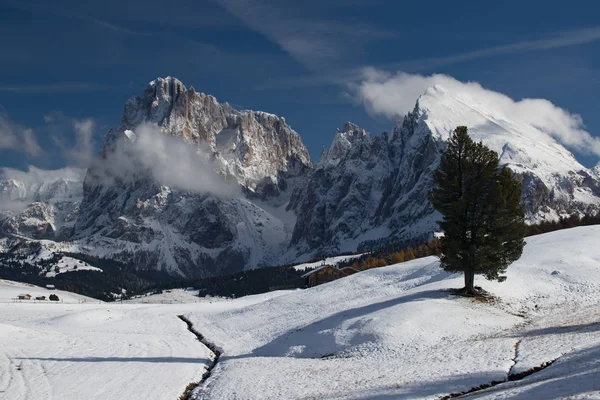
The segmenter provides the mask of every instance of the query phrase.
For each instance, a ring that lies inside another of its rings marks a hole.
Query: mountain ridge
[[[571,215],[596,214],[600,211],[600,165],[591,170],[582,166],[572,154],[542,129],[501,113],[465,94],[451,92],[436,84],[417,99],[414,109],[395,124],[389,134],[372,135],[354,123],[346,122],[314,165],[300,137],[283,118],[261,111],[237,110],[171,77],[153,79],[140,95],[127,99],[119,128],[111,129],[103,139],[101,151],[82,182],[82,197],[75,214],[66,225],[70,234],[58,236],[64,243],[57,247],[114,258],[140,269],[155,269],[185,276],[204,276],[307,259],[315,255],[354,251],[363,243],[427,238],[436,230],[439,217],[426,198],[433,185],[432,176],[451,131],[458,125],[468,125],[471,136],[499,153],[501,164],[507,165],[523,183],[523,198],[529,223]],[[23,230],[31,240],[54,238]],[[38,219],[43,222],[45,217],[40,210]]]

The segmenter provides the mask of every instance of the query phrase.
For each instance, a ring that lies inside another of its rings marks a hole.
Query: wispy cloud
[[[341,65],[348,56],[358,57],[364,50],[364,46],[371,41],[389,38],[396,36],[392,32],[368,25],[359,23],[347,23],[320,19],[313,16],[301,16],[291,7],[286,7],[286,2],[267,2],[259,0],[215,0],[226,9],[250,28],[260,33],[289,54],[297,61],[312,71],[319,70],[336,65]]]
[[[67,116],[60,112],[53,112],[44,116],[44,120],[49,128],[51,132],[50,136],[54,143],[61,151],[63,156],[70,166],[74,166],[80,168],[86,168],[91,164],[95,157],[96,153],[96,146],[95,137],[97,124],[93,118],[75,118]]]
[[[37,156],[41,154],[42,150],[32,129],[25,129],[23,132],[23,147],[26,153],[31,156]]]
[[[43,13],[58,16],[76,19],[83,21],[90,22],[100,27],[107,29],[111,31],[129,35],[140,36],[150,36],[151,34],[115,24],[106,20],[79,12],[73,10],[64,6],[62,8],[50,3],[24,0],[25,1],[8,1],[6,5],[13,8],[23,10],[30,12]],[[77,6],[77,4],[72,5]]]
[[[136,36],[152,36],[151,33],[135,30],[112,23],[101,19],[85,15],[72,13],[73,12],[64,12],[64,16],[70,16],[82,20],[91,22],[99,26],[115,32]]]
[[[7,149],[21,152],[33,157],[38,156],[42,153],[41,147],[33,130],[25,127],[12,120],[4,111],[0,109],[0,149]]]
[[[115,88],[115,86],[96,83],[84,82],[57,82],[59,83],[35,84],[0,84],[0,92],[10,92],[17,93],[21,92],[26,93],[47,93],[70,92],[79,92],[94,91],[109,90]]]
[[[31,165],[29,165],[26,171],[5,167],[0,168],[0,179],[7,180],[16,180],[24,182],[27,184],[36,184],[52,182],[60,180],[82,180],[85,176],[85,170],[67,167],[54,170],[44,170]]]
[[[93,178],[105,184],[112,184],[115,180],[126,181],[139,178],[141,174],[145,174],[160,184],[183,190],[204,193],[210,193],[225,197],[236,197],[240,195],[240,190],[238,186],[221,178],[208,152],[201,149],[196,146],[169,135],[165,135],[156,125],[148,124],[140,124],[134,132],[128,131],[118,139],[118,144],[113,151],[106,153],[102,159],[96,159],[96,163],[90,171]]]
[[[541,39],[525,40],[504,45],[495,46],[454,54],[448,56],[419,59],[385,65],[387,67],[413,70],[428,69],[468,61],[499,56],[503,55],[542,51],[569,47],[583,45],[600,40],[600,26],[584,29],[558,32]]]
[[[455,94],[465,94],[486,107],[506,117],[535,127],[550,135],[566,146],[585,154],[600,155],[600,138],[592,136],[585,128],[581,117],[555,105],[546,99],[524,99],[516,101],[505,95],[485,88],[476,82],[461,82],[448,75],[438,74],[427,76],[400,72],[393,74],[368,67],[364,72],[363,80],[359,84],[350,86],[353,93],[371,114],[385,115],[391,119],[400,118],[413,109],[416,99],[425,92],[428,88],[438,84]]]
[[[504,55],[543,51],[583,45],[600,41],[600,26],[585,29],[557,32],[540,39],[525,40],[504,45],[495,46],[454,54],[447,56],[416,59],[380,64],[380,69],[410,71],[414,72],[432,70],[447,65],[487,58],[491,58]],[[323,69],[319,71],[313,71],[309,74],[300,76],[281,78],[273,78],[259,85],[256,89],[263,90],[276,90],[296,88],[340,85],[345,86],[350,82],[361,82],[363,75],[363,67],[349,63],[337,68]]]

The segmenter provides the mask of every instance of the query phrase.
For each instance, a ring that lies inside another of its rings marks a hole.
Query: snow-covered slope
[[[597,294],[600,287],[600,249],[597,245],[600,226],[569,229],[529,238],[522,259],[509,266],[505,283],[489,282],[477,277],[477,283],[500,299],[487,303],[451,295],[446,289],[462,287],[462,277],[444,272],[433,257],[362,272],[318,287],[292,293],[242,309],[211,313],[200,312],[188,314],[196,329],[224,351],[220,362],[207,382],[196,391],[196,399],[252,398],[257,399],[303,398],[354,399],[372,398],[406,399],[435,398],[490,383],[557,359],[549,368],[522,381],[496,386],[488,398],[503,398],[504,393],[516,393],[514,387],[521,387],[522,398],[548,398],[539,394],[558,390],[556,397],[596,398],[600,395],[599,366],[592,361],[600,344],[598,325],[600,299]],[[539,375],[545,384],[536,385]]]
[[[183,395],[187,384],[199,382],[214,355],[196,337],[177,316],[195,310],[220,311],[248,306],[284,294],[276,292],[233,300],[216,301],[212,300],[192,304],[152,305],[117,303],[105,303],[64,292],[47,290],[19,283],[0,280],[0,395],[1,399],[47,399],[76,400],[81,399],[114,400],[128,398],[157,399],[176,399]],[[23,293],[36,294],[55,293],[65,302],[22,301],[15,303],[13,297]],[[4,302],[5,295],[12,298]]]
[[[320,248],[327,252],[355,250],[358,243],[382,238],[407,239],[429,235],[437,229],[436,221],[439,217],[432,208],[427,197],[433,186],[432,175],[439,163],[439,158],[452,131],[458,126],[465,125],[474,139],[482,142],[499,154],[501,164],[509,166],[523,182],[522,198],[526,208],[528,222],[533,223],[543,220],[555,220],[562,216],[599,213],[600,207],[600,181],[597,168],[589,171],[579,163],[570,152],[540,128],[523,121],[518,115],[505,115],[462,93],[452,93],[440,86],[430,88],[419,98],[413,111],[395,125],[391,133],[373,137],[354,124],[347,123],[342,132],[338,132],[331,147],[323,153],[321,159],[308,179],[308,183],[295,192],[289,207],[297,212],[298,218],[294,231],[293,243],[305,250]]]
[[[48,298],[50,294],[56,294],[59,298],[59,302],[65,304],[96,303],[103,303],[99,300],[65,291],[57,290],[49,290],[45,288],[30,284],[0,279],[0,303],[9,303],[19,301],[25,304],[34,302],[35,297],[44,296]],[[22,294],[28,294],[33,297],[29,300],[17,300],[18,296]]]
[[[45,293],[46,289],[0,280],[0,298],[7,294],[9,303],[0,303],[0,392],[6,399],[70,399],[178,398],[189,383],[197,383],[215,355],[197,339],[177,316],[182,314],[192,321],[194,329],[223,352],[215,368],[194,393],[195,399],[434,399],[498,381],[554,360],[550,366],[521,380],[508,382],[471,394],[467,398],[500,399],[544,399],[551,398],[596,399],[600,397],[599,329],[600,249],[597,245],[600,225],[564,230],[529,238],[522,258],[508,268],[506,283],[490,283],[478,277],[476,282],[500,298],[489,303],[453,296],[446,289],[462,286],[462,277],[443,272],[432,257],[363,272],[307,290],[273,292],[231,300],[212,299],[190,304],[139,304],[84,302],[85,298],[57,291],[65,303],[13,301],[14,295]],[[182,293],[169,293],[180,299]]]

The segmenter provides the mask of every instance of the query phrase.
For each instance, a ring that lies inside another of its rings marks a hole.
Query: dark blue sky
[[[361,81],[363,68],[372,67],[380,71],[428,75],[434,73],[446,74],[462,81],[475,81],[487,88],[517,99],[542,97],[583,118],[585,128],[592,136],[600,137],[600,4],[594,1],[514,1],[492,2],[470,1],[451,2],[433,1],[407,2],[376,0],[176,0],[169,2],[158,0],[53,1],[0,0],[0,134],[0,166],[55,168],[74,162],[72,146],[82,151],[98,142],[109,127],[118,125],[125,99],[140,92],[154,77],[171,75],[238,108],[262,110],[281,115],[300,133],[314,160],[322,147],[329,145],[338,127],[349,119],[375,133],[390,129],[393,122],[386,117],[367,113],[351,88]],[[573,151],[587,167],[598,163],[598,155]],[[83,134],[74,124],[87,119],[94,121]],[[27,139],[33,136],[39,143],[39,149]]]

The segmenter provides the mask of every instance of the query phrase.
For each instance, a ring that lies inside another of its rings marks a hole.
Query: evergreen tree
[[[476,144],[469,136],[465,126],[456,128],[441,158],[440,164],[434,175],[435,186],[430,195],[430,200],[434,208],[442,214],[443,219],[439,224],[445,235],[441,240],[440,266],[449,272],[464,273],[465,281],[464,294],[477,294],[474,285],[475,274],[481,274],[490,280],[504,281],[506,277],[502,276],[509,264],[515,261],[521,256],[524,243],[525,226],[524,221],[524,208],[520,203],[521,183],[513,177],[511,171],[505,167],[499,168],[499,156],[480,142]]]

